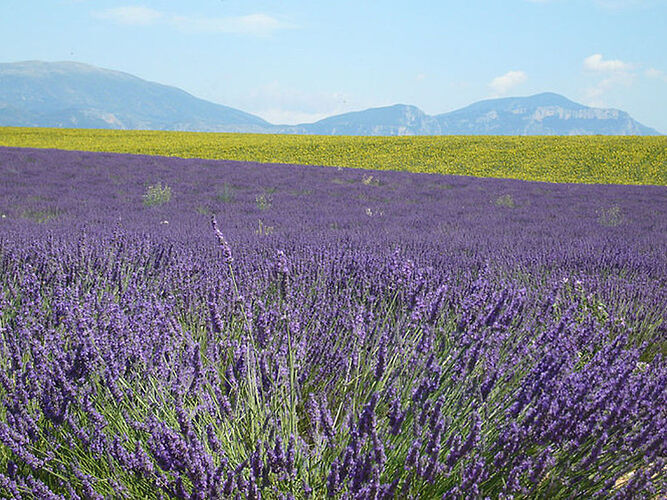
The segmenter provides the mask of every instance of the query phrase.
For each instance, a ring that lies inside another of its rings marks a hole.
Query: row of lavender
[[[651,497],[667,493],[665,481],[667,414],[664,311],[666,303],[667,188],[563,185],[397,173],[34,150],[0,149],[0,493],[18,498],[356,498],[563,497],[584,496]],[[169,196],[147,204],[151,187],[169,187]],[[218,232],[210,223],[215,212]]]

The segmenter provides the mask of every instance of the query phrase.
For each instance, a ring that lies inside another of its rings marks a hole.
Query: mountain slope
[[[658,132],[635,121],[625,112],[614,109],[591,108],[574,102],[562,96],[552,93],[543,93],[528,97],[515,97],[480,101],[464,108],[436,116],[442,134],[532,135],[658,135]]]
[[[430,117],[415,106],[398,105],[371,109],[329,117],[312,124],[302,124],[298,126],[302,133],[330,135],[561,135],[659,135],[658,132],[635,121],[625,112],[613,109],[592,108],[574,102],[560,95],[552,93],[543,93],[532,96],[495,99],[480,101],[458,110]]]
[[[146,81],[128,74],[72,62],[50,63],[32,62],[0,64],[0,125],[21,125],[67,127],[219,131],[264,131],[271,128],[270,124],[259,117],[228,107],[204,101],[176,88]]]
[[[545,93],[532,96],[484,100],[448,113],[431,116],[414,106],[400,104],[331,116],[316,122],[297,125],[273,125],[255,115],[197,98],[180,89],[146,81],[128,74],[73,62],[52,63],[29,61],[17,63],[0,64],[0,125],[60,127],[275,133],[338,135],[557,135],[659,135],[657,131],[636,122],[624,111],[586,107],[554,93]]]
[[[438,124],[436,120],[415,106],[398,104],[392,106],[373,108],[363,111],[347,113],[326,118],[311,124],[305,124],[301,125],[307,133],[327,135],[432,135],[437,132]]]

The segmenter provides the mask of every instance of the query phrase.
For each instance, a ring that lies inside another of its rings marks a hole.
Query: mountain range
[[[27,61],[0,64],[0,126],[30,126],[53,127],[271,133],[338,135],[647,135],[660,135],[657,131],[634,120],[624,111],[583,106],[555,93],[543,93],[526,97],[514,97],[484,100],[451,112],[430,116],[415,106],[400,104],[331,116],[315,122],[296,125],[274,125],[250,113],[197,98],[181,89],[147,81],[129,74],[74,62],[56,62]]]

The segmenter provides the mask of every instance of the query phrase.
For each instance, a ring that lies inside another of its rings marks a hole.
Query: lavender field
[[[545,183],[397,172],[0,147],[0,496],[12,498],[359,498],[657,498],[667,495],[667,187]]]

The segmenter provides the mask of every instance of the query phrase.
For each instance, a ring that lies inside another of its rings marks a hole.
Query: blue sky
[[[447,112],[484,98],[532,94],[551,90],[583,104],[623,109],[645,125],[667,132],[667,0],[531,0],[449,1],[315,0],[141,0],[124,2],[103,0],[1,0],[0,5],[0,62],[31,60],[61,61],[72,60],[127,72],[149,80],[176,86],[197,96],[259,115],[274,123],[308,122],[336,113],[398,103],[413,104],[432,114]]]

